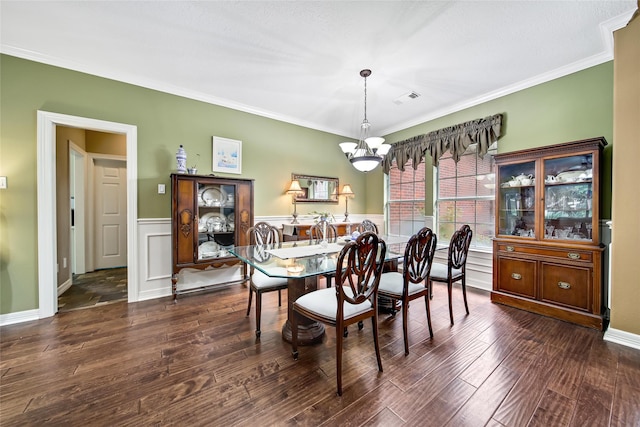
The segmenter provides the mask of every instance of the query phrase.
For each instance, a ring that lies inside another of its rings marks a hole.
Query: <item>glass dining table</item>
[[[275,245],[263,245],[237,246],[229,250],[234,256],[270,277],[284,278],[288,279],[288,313],[287,320],[282,328],[282,336],[285,341],[290,342],[292,337],[290,320],[293,315],[298,316],[298,341],[300,345],[308,345],[321,342],[324,335],[324,325],[306,318],[293,311],[293,302],[302,295],[317,289],[318,283],[318,277],[324,274],[335,273],[339,254],[346,243],[345,238],[338,238],[337,243],[327,243],[312,245],[305,242],[285,242]],[[385,255],[385,271],[393,271],[397,270],[399,260],[403,259],[405,246],[411,236],[378,235],[380,239],[384,240],[387,245],[387,251]]]

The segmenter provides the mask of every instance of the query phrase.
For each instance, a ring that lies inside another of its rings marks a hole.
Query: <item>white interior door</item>
[[[122,267],[127,266],[127,208],[126,185],[126,162],[121,160],[101,159],[94,159],[95,207],[95,228],[94,250],[95,258],[95,269]]]

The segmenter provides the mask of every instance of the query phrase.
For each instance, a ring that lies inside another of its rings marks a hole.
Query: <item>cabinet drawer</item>
[[[501,257],[498,260],[499,275],[498,280],[498,290],[532,298],[535,298],[535,283],[536,261],[531,261]]]
[[[541,274],[542,278],[541,291],[541,299],[544,301],[563,305],[582,310],[590,311],[591,305],[591,284],[592,270],[587,268],[564,266],[547,263],[541,263]]]
[[[568,249],[558,249],[538,247],[521,246],[505,243],[500,243],[497,245],[499,251],[510,253],[514,253],[532,255],[545,256],[568,260],[589,262],[593,262],[593,253],[589,251],[574,250]]]

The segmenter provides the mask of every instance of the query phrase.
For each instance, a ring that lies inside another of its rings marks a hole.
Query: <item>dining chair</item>
[[[405,355],[409,355],[408,334],[408,314],[409,302],[421,297],[425,298],[427,321],[430,338],[434,338],[431,322],[429,295],[430,290],[427,280],[432,264],[437,242],[437,237],[430,228],[424,227],[410,238],[405,248],[404,257],[404,267],[402,272],[386,272],[381,275],[378,291],[379,296],[384,296],[392,300],[393,307],[397,300],[401,301]],[[396,316],[393,310],[391,316]]]
[[[462,290],[466,314],[469,314],[466,292],[466,265],[467,257],[473,233],[469,225],[463,225],[460,229],[455,232],[451,238],[448,253],[448,260],[446,264],[435,262],[432,264],[431,271],[428,277],[429,286],[432,299],[432,282],[442,282],[447,283],[450,320],[451,324],[454,324],[452,305],[452,287],[454,282],[460,281]]]
[[[332,243],[336,241],[338,236],[337,230],[335,226],[326,220],[320,220],[311,227],[309,232],[310,234],[310,245],[319,244],[322,240],[326,240],[327,242]]]
[[[376,224],[372,221],[368,219],[364,219],[357,227],[357,231],[361,233],[365,231],[370,231],[375,233],[378,234],[378,228]]]
[[[336,227],[332,224],[325,220],[320,220],[310,228],[310,245],[319,244],[325,239],[328,243],[334,243],[337,241],[338,233]],[[326,287],[329,288],[332,286],[332,280],[335,275],[333,272],[329,273],[323,274],[326,280]]]
[[[270,277],[251,266],[250,270],[248,306],[246,316],[249,316],[252,302],[253,293],[256,293],[256,337],[259,338],[261,333],[260,329],[261,323],[262,294],[266,292],[278,291],[278,307],[282,304],[281,290],[288,288],[287,279]],[[273,226],[265,222],[258,222],[247,230],[247,242],[251,245],[256,245],[258,251],[260,246],[273,248],[281,245],[282,237],[280,230]],[[254,253],[254,258],[262,256],[266,262],[271,255],[263,251]]]
[[[364,232],[356,239],[345,244],[338,257],[336,271],[336,288],[324,288],[302,295],[293,304],[293,315],[291,319],[292,337],[292,353],[294,359],[298,359],[298,321],[296,317],[300,315],[336,327],[336,332],[341,331],[348,325],[361,321],[368,318],[372,318],[372,329],[379,372],[383,371],[379,347],[377,318],[378,314],[377,305],[377,294],[383,263],[377,261],[384,258],[386,250],[386,244],[383,240],[379,240],[377,234],[370,232]],[[342,333],[336,333],[336,360],[337,394],[342,396],[342,351],[344,339]]]

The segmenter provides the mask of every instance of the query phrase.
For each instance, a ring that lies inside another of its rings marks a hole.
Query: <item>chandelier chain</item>
[[[366,124],[367,120],[367,77],[364,77],[364,121]]]

